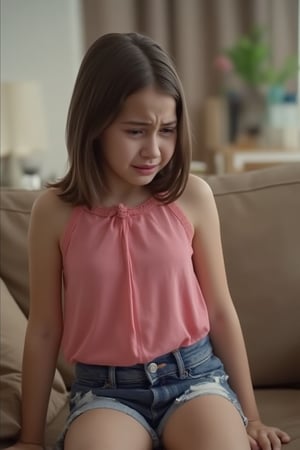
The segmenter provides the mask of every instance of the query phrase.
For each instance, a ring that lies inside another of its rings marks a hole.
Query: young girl
[[[24,355],[23,390],[23,423],[20,441],[12,449],[33,450],[42,449],[48,399],[61,340],[65,357],[75,365],[76,377],[70,393],[70,414],[57,448],[69,450],[148,450],[162,446],[167,450],[212,450],[281,449],[281,443],[290,441],[288,434],[261,423],[254,397],[241,329],[229,292],[224,267],[217,210],[211,190],[201,178],[189,174],[191,150],[188,116],[181,84],[170,60],[164,51],[148,37],[132,33],[121,34],[113,33],[102,36],[91,46],[80,67],[70,106],[67,124],[67,143],[70,165],[66,175],[40,195],[33,208],[29,237],[31,305]]]

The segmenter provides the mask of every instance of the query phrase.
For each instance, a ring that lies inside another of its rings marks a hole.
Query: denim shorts
[[[248,425],[237,397],[228,384],[228,377],[220,360],[214,355],[209,337],[208,336],[188,347],[184,347],[167,354],[160,356],[149,362],[128,367],[118,367],[90,365],[77,363],[75,369],[75,380],[71,388],[70,397],[70,414],[64,431],[56,446],[56,450],[63,449],[64,437],[71,423],[80,415],[89,410],[104,408],[117,410],[127,414],[139,422],[151,435],[154,448],[159,448],[161,444],[161,437],[168,417],[182,404],[196,397],[204,395],[219,395],[229,400],[238,411],[245,425]]]

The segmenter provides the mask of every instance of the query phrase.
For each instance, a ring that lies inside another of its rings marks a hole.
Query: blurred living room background
[[[92,42],[103,33],[136,31],[147,34],[159,42],[172,56],[184,86],[193,128],[193,157],[192,170],[196,173],[218,173],[235,172],[300,161],[300,125],[299,20],[299,0],[25,0],[1,0],[1,148],[1,185],[34,188],[65,173],[67,166],[67,153],[65,145],[65,125],[68,107],[76,75],[83,55]]]

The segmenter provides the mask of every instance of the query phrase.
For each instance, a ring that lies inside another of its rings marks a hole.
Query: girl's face
[[[174,153],[177,139],[177,128],[176,105],[174,98],[159,91],[152,86],[138,91],[127,98],[120,113],[111,125],[105,129],[100,138],[101,148],[106,166],[105,167],[106,181],[111,192],[118,196],[145,186],[150,183],[159,171],[168,164]]]

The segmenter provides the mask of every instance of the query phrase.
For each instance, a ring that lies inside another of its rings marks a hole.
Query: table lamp
[[[2,178],[1,183],[12,187],[26,187],[39,188],[41,183],[39,174],[40,166],[40,152],[44,151],[47,145],[45,119],[43,107],[41,88],[38,82],[31,81],[18,81],[14,82],[1,82],[1,127],[0,131],[1,137],[0,152],[2,171]],[[28,186],[24,186],[24,179],[27,177]],[[30,177],[33,182],[33,186],[30,186]]]

